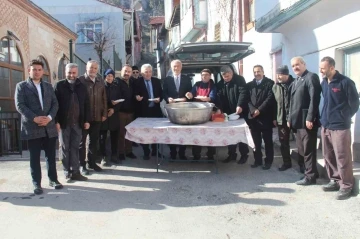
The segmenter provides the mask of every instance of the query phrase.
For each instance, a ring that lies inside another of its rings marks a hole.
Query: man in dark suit
[[[58,110],[58,103],[52,85],[42,80],[43,72],[43,63],[39,60],[32,60],[29,65],[29,77],[27,80],[20,82],[16,85],[15,96],[15,103],[17,111],[21,114],[21,140],[28,140],[28,146],[30,153],[30,165],[32,180],[34,187],[34,193],[38,195],[43,193],[43,190],[41,186],[41,180],[42,176],[41,172],[40,157],[41,150],[44,149],[45,153],[45,159],[47,164],[49,181],[49,185],[57,189],[63,188],[62,184],[58,181],[56,167],[55,157],[56,149],[55,151],[56,140],[58,135],[55,124],[55,117]]]
[[[97,62],[92,60],[87,63],[86,68],[86,73],[79,77],[80,82],[85,85],[89,96],[90,108],[90,128],[87,130],[83,130],[82,138],[79,149],[81,169],[81,173],[85,175],[90,174],[86,167],[85,159],[87,155],[88,167],[93,170],[97,172],[103,170],[96,164],[97,152],[99,138],[101,123],[107,119],[107,101],[104,83],[101,77],[97,77],[98,68],[99,66]],[[86,139],[89,134],[89,146],[87,151],[86,149]]]
[[[164,79],[163,86],[163,93],[164,99],[166,103],[185,102],[187,101],[186,94],[190,93],[192,89],[191,79],[185,75],[181,74],[182,66],[182,62],[179,60],[173,60],[171,63],[171,68],[173,73],[172,76],[168,76]],[[187,159],[185,155],[186,145],[179,145],[179,155],[180,159],[185,160]],[[169,145],[170,149],[170,155],[172,159],[176,159],[177,151],[177,145]]]
[[[287,121],[290,128],[296,131],[296,142],[298,149],[299,158],[300,162],[304,161],[305,167],[305,177],[295,183],[299,185],[307,185],[316,184],[316,178],[318,174],[317,167],[317,159],[316,155],[317,151],[317,133],[319,126],[319,108],[321,89],[319,77],[317,74],[310,72],[306,69],[306,63],[302,57],[295,57],[291,59],[291,63],[293,70],[297,77],[292,86],[289,113]]]
[[[58,81],[54,88],[59,105],[59,109],[56,116],[56,126],[59,133],[60,151],[59,157],[62,162],[64,172],[67,183],[72,180],[79,181],[85,181],[88,179],[80,174],[79,147],[82,136],[82,129],[87,130],[90,126],[89,122],[90,120],[90,108],[88,95],[85,86],[77,79],[78,73],[78,66],[74,63],[70,63],[65,66],[66,79]]]
[[[263,164],[261,145],[263,140],[265,144],[265,152],[266,156],[263,170],[269,170],[273,162],[274,154],[273,141],[272,136],[273,132],[272,128],[274,127],[273,122],[275,119],[276,112],[274,95],[272,89],[274,82],[265,76],[263,67],[260,65],[254,65],[253,70],[255,79],[247,84],[247,88],[250,96],[249,107],[249,116],[247,122],[250,128],[255,146],[254,157],[256,162],[250,167],[255,168]]]
[[[138,80],[134,82],[134,94],[138,103],[135,104],[135,108],[139,109],[138,117],[159,118],[163,117],[161,112],[160,103],[163,99],[162,94],[162,89],[160,80],[152,76],[152,66],[149,64],[144,64],[141,68],[141,72],[142,76]],[[144,152],[143,160],[150,160],[150,150],[148,144],[141,144]],[[152,143],[152,156],[156,156],[157,152],[157,145]]]
[[[234,74],[233,69],[229,66],[223,66],[220,70],[223,80],[217,83],[216,87],[217,89],[217,101],[216,106],[224,113],[228,114],[238,113],[243,119],[248,111],[248,94],[246,88],[246,84],[245,80],[242,76]],[[237,157],[236,148],[239,147],[239,151],[241,155],[240,160],[236,163],[243,164],[247,162],[249,150],[247,145],[243,143],[239,143],[238,145],[228,145],[228,157],[222,162],[227,163],[233,160],[235,161]]]

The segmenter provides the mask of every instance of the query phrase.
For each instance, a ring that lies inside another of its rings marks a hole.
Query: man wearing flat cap
[[[289,70],[287,65],[283,65],[276,69],[277,83],[273,86],[272,90],[274,94],[276,102],[276,118],[273,123],[278,127],[278,131],[279,139],[281,145],[280,148],[283,160],[283,165],[279,169],[279,171],[284,171],[292,167],[290,153],[290,146],[289,142],[290,134],[290,129],[287,125],[286,117],[289,112],[289,109],[291,86],[294,80],[294,78],[289,74]]]

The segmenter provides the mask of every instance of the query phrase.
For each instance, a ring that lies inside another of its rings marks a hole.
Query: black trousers
[[[233,145],[229,145],[228,148],[228,155],[231,156],[235,156],[236,158],[236,149],[237,145],[239,147],[239,151],[241,155],[241,156],[245,156],[248,155],[249,151],[248,145],[244,143],[240,143]]]
[[[87,130],[83,130],[82,137],[79,148],[79,153],[80,165],[84,167],[86,163],[85,161],[86,157],[86,139],[89,134],[89,146],[88,148],[87,157],[89,165],[94,165],[96,160],[97,148],[99,137],[100,132],[101,122],[93,121],[94,122],[90,122],[90,128]]]
[[[42,177],[40,159],[41,150],[43,149],[45,152],[45,156],[46,164],[48,172],[48,177],[50,181],[57,181],[57,175],[55,157],[56,151],[55,147],[56,143],[56,137],[50,138],[44,137],[40,138],[28,140],[28,147],[30,155],[30,166],[32,181],[35,186],[41,186],[41,181]]]
[[[180,157],[184,157],[185,156],[186,146],[187,145],[177,145],[171,144],[170,146],[169,144],[170,152],[171,157],[176,157],[177,153],[177,147],[179,147],[179,152],[178,152]]]
[[[306,129],[297,129],[296,132],[296,142],[298,150],[299,158],[299,165],[304,162],[305,168],[305,177],[309,179],[313,179],[318,175],[317,166],[317,129],[310,130]]]
[[[149,156],[150,154],[150,144],[141,144],[145,156]],[[152,153],[156,153],[155,154],[158,152],[157,148],[157,144],[151,144],[151,149]]]
[[[111,155],[113,156],[117,156],[118,146],[119,131],[117,130],[111,131],[113,130],[109,130],[110,132],[111,150]],[[102,156],[106,157],[106,148],[107,134],[108,130],[101,130],[100,133],[100,137],[99,141],[100,147],[100,151],[102,155]]]
[[[197,146],[193,145],[192,148],[192,153],[195,159],[196,158],[200,158],[201,154],[202,146]],[[214,156],[216,152],[216,148],[214,147],[207,147],[208,151],[207,149],[207,157],[212,157]]]
[[[284,125],[278,125],[278,132],[280,145],[280,149],[283,160],[284,165],[288,165],[291,166],[292,162],[291,164],[290,147],[290,129],[286,124]]]
[[[257,164],[262,165],[262,152],[261,148],[262,140],[264,140],[265,146],[265,152],[266,156],[265,160],[265,164],[270,165],[272,164],[274,156],[273,140],[272,137],[273,132],[272,128],[270,129],[251,129],[251,132],[255,146],[254,156],[256,165]]]

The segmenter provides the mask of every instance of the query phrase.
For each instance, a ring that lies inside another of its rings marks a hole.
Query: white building
[[[360,17],[360,5],[358,0],[348,0],[344,1],[336,0],[243,0],[243,12],[244,28],[243,41],[253,42],[256,53],[244,59],[244,76],[248,81],[253,78],[252,70],[252,66],[259,64],[264,66],[265,73],[268,77],[273,78],[277,66],[285,64],[290,68],[290,59],[295,56],[300,56],[304,57],[308,69],[320,75],[319,68],[319,63],[322,58],[326,56],[334,57],[336,64],[336,69],[340,72],[350,77],[356,84],[358,91],[360,91],[360,31],[358,31],[356,25]],[[354,160],[360,161],[360,115],[354,119]]]
[[[129,40],[125,36],[130,34],[130,26],[131,14],[124,13],[122,8],[117,7],[95,0],[58,0],[54,1],[42,0],[31,0],[48,13],[70,29],[78,34],[78,37],[76,41],[76,54],[86,61],[90,58],[99,61],[99,57],[95,49],[95,44],[100,45],[103,41],[96,38],[107,38],[103,48],[103,58],[106,62],[110,61],[110,67],[115,68],[117,71],[120,66],[119,60],[120,58],[123,65],[126,61],[125,40]]]

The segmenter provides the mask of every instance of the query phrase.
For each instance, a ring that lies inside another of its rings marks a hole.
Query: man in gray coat
[[[32,60],[29,65],[29,77],[27,80],[20,82],[16,85],[15,96],[15,102],[17,111],[21,114],[21,140],[28,140],[28,146],[30,153],[30,166],[32,179],[34,187],[34,193],[38,195],[43,193],[43,190],[41,186],[41,175],[40,154],[42,149],[44,149],[46,162],[48,170],[48,176],[50,181],[49,185],[57,189],[63,188],[62,184],[59,183],[57,176],[55,157],[55,147],[58,134],[56,128],[54,119],[58,110],[58,103],[52,85],[42,80],[43,72],[43,63],[39,60]]]

